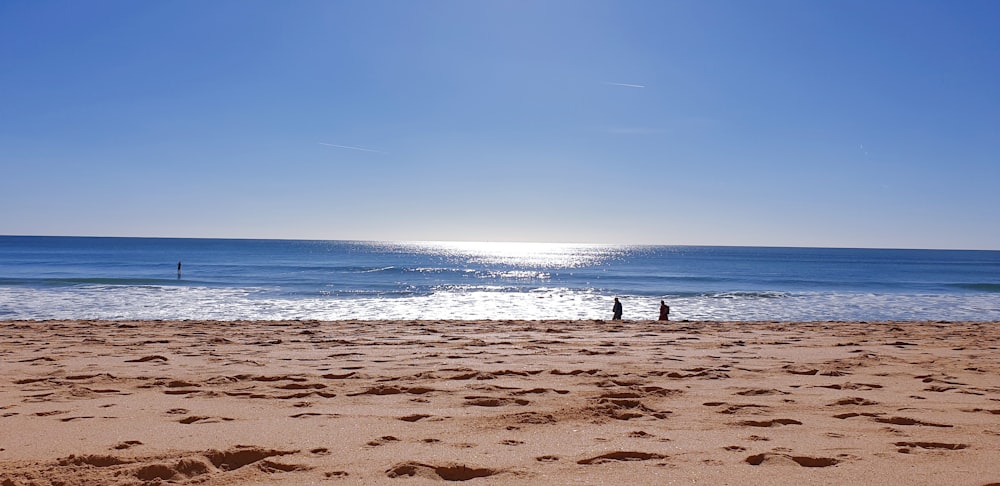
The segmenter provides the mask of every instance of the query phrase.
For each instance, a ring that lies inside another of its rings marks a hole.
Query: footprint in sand
[[[878,402],[862,398],[863,397],[850,397],[848,398],[844,398],[826,406],[843,406],[847,405],[860,406],[864,406],[877,405]]]
[[[199,424],[220,423],[224,421],[231,421],[236,420],[232,418],[222,417],[196,416],[190,416],[182,419],[178,420],[178,422],[186,425],[193,424]]]
[[[112,449],[119,450],[123,450],[132,448],[139,445],[143,445],[142,441],[134,440],[130,440],[128,441],[124,441],[117,444]]]
[[[667,456],[656,453],[629,451],[617,451],[577,461],[578,464],[585,465],[589,465],[600,464],[619,461],[641,461],[659,459],[666,459]]]
[[[929,442],[921,442],[901,441],[894,444],[899,447],[898,452],[908,454],[914,449],[920,449],[931,450],[935,449],[952,450],[959,450],[969,448],[968,444],[960,444]]]
[[[789,365],[782,368],[788,373],[798,375],[815,375],[820,371],[815,368],[808,368]]]
[[[408,477],[420,477],[428,479],[433,479],[449,481],[465,481],[473,479],[493,476],[504,471],[502,471],[486,468],[472,467],[456,464],[450,464],[438,466],[414,462],[405,462],[394,466],[386,471],[386,475],[391,478]]]
[[[631,438],[653,438],[656,436],[643,431],[632,431],[634,432],[630,432],[627,436]]]
[[[135,359],[129,360],[125,360],[125,362],[149,362],[151,361],[164,362],[168,361],[168,358],[158,355],[150,355],[152,356],[147,356]]]
[[[414,414],[409,416],[400,417],[397,419],[407,422],[416,422],[426,418],[431,417],[431,415],[423,414]]]
[[[862,416],[871,417],[878,417],[883,414],[877,413],[866,413],[851,412],[845,413],[835,415],[832,417],[839,419],[844,419]]]
[[[403,393],[420,395],[435,391],[434,389],[425,387],[399,387],[383,385],[379,385],[358,393],[347,394],[347,396],[376,395],[376,396],[389,395],[403,394]]]
[[[56,411],[38,412],[34,413],[35,416],[43,417],[48,416],[64,414],[69,413],[69,411],[61,410],[54,410]]]
[[[770,408],[766,405],[750,404],[739,404],[737,405],[732,405],[723,409],[718,411],[718,413],[725,414],[762,414],[768,412]]]
[[[295,414],[288,416],[291,418],[299,418],[322,417],[337,418],[341,416],[339,414],[331,413],[304,412],[306,413],[301,413]]]
[[[945,424],[941,424],[921,421],[919,420],[906,417],[890,417],[886,418],[876,417],[875,422],[899,425],[912,426],[910,425],[927,426],[945,428],[953,427],[953,425]]]
[[[297,453],[297,450],[291,451],[285,451],[245,446],[236,446],[238,447],[224,451],[211,450],[206,452],[205,456],[215,467],[225,471],[232,471],[258,462],[272,457],[293,454]]]
[[[974,408],[972,409],[963,409],[960,411],[971,413],[986,413],[996,415],[1000,415],[1000,409],[990,409]]]
[[[193,388],[200,387],[200,385],[195,383],[188,382],[183,380],[173,380],[164,384],[168,388]]]
[[[389,443],[393,442],[397,442],[400,440],[393,436],[384,436],[380,438],[375,440],[369,441],[366,445],[373,447],[377,447]]]
[[[838,390],[856,390],[867,391],[871,390],[880,389],[884,387],[878,384],[856,383],[845,383],[843,384],[821,385],[816,385],[816,387],[833,389]]]
[[[753,466],[770,465],[795,464],[804,467],[827,467],[835,465],[842,461],[834,458],[799,456],[793,456],[788,454],[778,453],[764,453],[750,456],[745,459],[745,462]]]
[[[287,384],[279,385],[274,386],[274,388],[286,390],[307,390],[311,389],[316,390],[323,389],[327,388],[327,385],[318,383],[291,383]]]
[[[255,466],[264,473],[275,473],[299,471],[307,471],[313,469],[311,466],[299,464],[290,464],[280,463],[268,460],[262,460]]]
[[[353,377],[358,373],[353,371],[352,371],[347,373],[341,374],[337,374],[333,373],[322,375],[322,378],[327,379],[345,379]]]
[[[472,396],[466,397],[465,405],[470,406],[493,407],[498,407],[508,405],[518,405],[522,406],[530,404],[530,400],[498,397]]]
[[[792,419],[771,419],[773,420],[759,421],[748,420],[737,422],[733,425],[759,427],[772,427],[786,425],[802,425],[802,422]]]
[[[45,381],[47,381],[51,378],[29,378],[27,379],[22,379],[16,380],[15,379],[14,384],[28,384],[40,382]]]
[[[569,390],[560,390],[548,388],[534,388],[532,389],[524,390],[520,390],[512,392],[512,394],[518,396],[522,396],[528,394],[544,394],[552,392],[561,395],[570,393]]]
[[[548,373],[559,376],[563,376],[567,375],[574,376],[581,374],[594,375],[600,374],[601,370],[597,369],[585,370],[578,369],[567,372],[565,372],[558,370],[552,370]]]
[[[774,389],[750,389],[734,393],[737,395],[744,396],[754,396],[777,395],[787,395],[790,393]]]

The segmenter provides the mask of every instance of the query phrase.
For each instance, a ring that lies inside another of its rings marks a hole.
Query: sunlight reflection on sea
[[[502,242],[382,242],[377,244],[388,250],[396,250],[435,255],[444,255],[451,258],[482,264],[496,264],[523,267],[546,267],[571,268],[598,264],[620,256],[631,247],[615,245],[546,243]]]

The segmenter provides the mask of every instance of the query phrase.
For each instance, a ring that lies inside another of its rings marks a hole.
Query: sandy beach
[[[0,323],[0,481],[1,485],[164,484],[437,484],[459,480],[479,484],[1000,484],[1000,323],[910,322],[850,323],[773,323],[612,321],[401,321],[183,322],[25,321]]]

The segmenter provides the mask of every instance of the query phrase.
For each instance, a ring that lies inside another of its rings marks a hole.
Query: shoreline
[[[625,318],[618,320],[607,318],[563,319],[559,318],[527,319],[492,318],[488,319],[464,318],[447,318],[443,319],[427,318],[402,319],[398,318],[378,319],[317,319],[311,318],[289,319],[145,319],[127,318],[117,319],[95,318],[46,318],[44,319],[0,319],[0,325],[24,323],[85,323],[108,324],[133,323],[169,323],[188,324],[197,322],[211,324],[250,323],[311,324],[321,323],[330,324],[371,323],[513,323],[520,324],[543,323],[583,323],[662,324],[753,325],[792,324],[843,324],[874,325],[897,324],[993,324],[1000,325],[1000,320],[977,320],[961,319],[957,320],[937,319],[837,320],[824,319],[818,320],[775,320],[689,319],[662,321],[655,319],[633,319]]]
[[[635,484],[692,483],[717,484],[887,483],[983,485],[1000,482],[1000,323],[936,321],[826,322],[769,321],[499,320],[189,321],[80,320],[0,321],[0,427],[0,479],[17,485],[43,482],[136,484],[169,480],[181,484],[300,484],[323,483],[434,484],[462,479],[481,484],[599,484],[626,479]]]

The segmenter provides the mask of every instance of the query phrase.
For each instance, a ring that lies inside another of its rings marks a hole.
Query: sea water
[[[0,319],[210,319],[227,320],[250,319],[609,319],[614,296],[624,303],[624,319],[656,319],[661,299],[671,306],[671,319],[711,320],[846,321],[905,320],[1000,321],[1000,251],[988,251],[591,245],[567,244],[244,240],[0,236]]]

